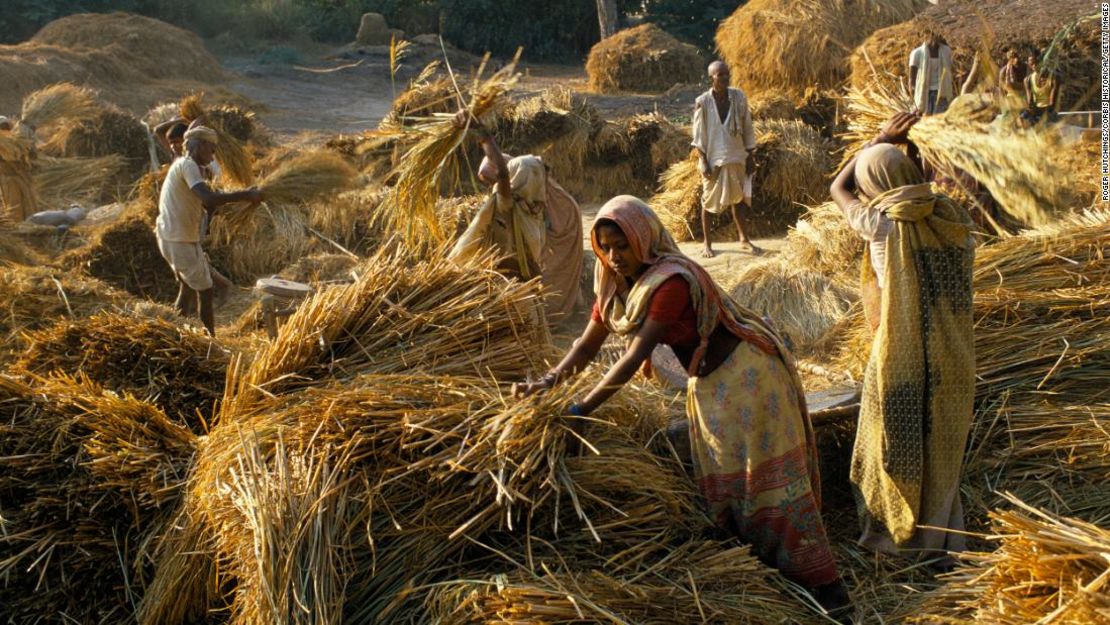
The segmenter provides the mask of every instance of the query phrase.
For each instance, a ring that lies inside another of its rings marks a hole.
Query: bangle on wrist
[[[551,371],[542,376],[539,381],[547,384],[550,386],[554,386],[557,382],[559,377],[559,373]]]

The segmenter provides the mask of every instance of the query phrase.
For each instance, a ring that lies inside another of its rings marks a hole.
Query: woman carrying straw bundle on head
[[[863,531],[859,544],[883,552],[917,551],[930,558],[965,549],[964,537],[958,533],[964,526],[959,492],[960,472],[973,409],[975,364],[971,309],[974,248],[971,219],[964,209],[945,196],[933,193],[919,166],[893,143],[908,143],[907,134],[920,116],[903,112],[890,120],[876,139],[845,166],[832,184],[831,195],[853,228],[870,244],[861,274],[865,313],[875,335],[865,376],[857,434],[851,465],[851,479],[856,489]],[[937,566],[948,566],[951,560],[942,556]]]
[[[461,259],[473,255],[485,247],[494,246],[508,257],[502,268],[505,273],[526,279],[539,275],[545,288],[545,306],[549,319],[558,320],[573,312],[577,303],[583,255],[581,213],[575,199],[552,179],[541,159],[530,155],[511,157],[501,152],[493,136],[479,126],[478,130],[484,157],[478,171],[479,181],[494,187],[495,192],[473,220],[452,251],[450,258]],[[457,114],[456,123],[462,128],[468,121],[464,111]]]
[[[572,416],[587,416],[631,379],[659,343],[669,345],[689,373],[687,404],[691,443],[701,490],[718,525],[752,544],[753,552],[790,579],[813,590],[818,601],[831,610],[847,612],[848,597],[837,570],[821,518],[817,454],[802,387],[791,356],[777,334],[754,313],[739,306],[721,290],[702,267],[681,252],[654,212],[643,201],[631,196],[617,196],[602,206],[591,231],[591,242],[598,259],[594,280],[595,302],[592,315],[580,339],[558,365],[539,380],[516,389],[524,396],[543,391],[586,368],[611,332],[629,339],[625,354],[586,397],[569,409]]]

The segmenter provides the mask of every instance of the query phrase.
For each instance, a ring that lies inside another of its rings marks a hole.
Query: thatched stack
[[[147,131],[139,120],[130,114],[112,105],[107,105],[101,109],[97,115],[86,120],[63,123],[52,135],[46,138],[42,148],[45,155],[64,157],[101,157],[117,155],[125,161],[119,175],[110,180],[119,188],[127,188],[149,170],[150,156],[150,139]]]
[[[960,556],[962,566],[948,577],[944,588],[927,595],[924,608],[909,620],[915,623],[991,622],[1000,625],[1023,625],[1031,623],[1091,624],[1107,622],[1110,617],[1110,592],[1105,584],[1110,575],[1110,530],[1072,518],[1057,516],[1031,506],[1010,495],[1007,502],[1013,508],[991,511],[991,535],[986,537],[996,548],[994,552],[968,553]]]
[[[202,424],[211,420],[214,406],[223,394],[223,386],[230,357],[229,351],[202,332],[183,328],[170,321],[132,314],[102,313],[83,319],[63,319],[51,326],[27,334],[26,341],[28,346],[15,364],[16,369],[45,375],[57,371],[73,376],[82,375],[106,389],[133,394],[154,404],[181,423]],[[192,429],[200,431],[204,428],[198,425]]]
[[[63,266],[82,271],[111,285],[137,296],[158,301],[171,301],[176,295],[178,288],[173,273],[161,255],[153,228],[155,212],[150,206],[134,203],[129,205],[117,219],[95,227],[84,246],[66,253],[58,261]]]
[[[695,46],[681,42],[654,24],[648,23],[621,31],[595,44],[588,55],[586,66],[591,90],[603,93],[627,91],[642,92],[662,92],[677,84],[699,84],[703,82],[706,63]]]
[[[0,598],[6,617],[13,622],[32,622],[57,615],[85,623],[125,622],[133,612],[133,599],[148,579],[147,559],[177,499],[196,446],[196,435],[149,403],[106,392],[88,381],[63,377],[32,380],[28,383],[0,375],[0,500],[4,502],[3,531],[0,536]]]
[[[113,190],[111,183],[125,166],[125,160],[120,156],[115,154],[96,158],[57,158],[42,156],[34,161],[33,178],[36,194],[41,202],[43,209],[59,209],[78,203],[98,202],[110,198]]]
[[[717,46],[731,70],[733,82],[754,96],[764,90],[783,89],[798,98],[810,87],[837,88],[847,75],[847,56],[855,46],[875,30],[909,19],[927,3],[922,0],[867,0],[855,3],[844,0],[806,0],[799,2],[784,0],[754,0],[743,5],[721,24],[716,35]]]
[[[779,233],[795,222],[804,205],[827,197],[828,176],[834,165],[831,155],[832,144],[807,125],[795,120],[768,119],[756,121],[755,126],[759,156],[753,172],[753,216],[748,220],[755,235]],[[672,235],[682,242],[702,238],[702,226],[700,217],[702,176],[699,172],[697,152],[690,152],[687,158],[672,165],[659,179],[659,192],[649,201]],[[715,229],[724,223],[730,223],[731,216],[726,215],[710,224]]]

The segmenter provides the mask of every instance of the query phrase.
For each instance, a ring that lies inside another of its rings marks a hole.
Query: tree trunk
[[[616,0],[597,0],[597,5],[601,39],[604,39],[616,33],[618,25],[618,16]]]

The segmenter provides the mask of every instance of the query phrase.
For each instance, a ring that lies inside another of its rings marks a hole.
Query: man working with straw
[[[202,222],[205,212],[226,204],[238,202],[262,202],[262,193],[256,188],[230,193],[216,193],[208,185],[203,170],[212,161],[217,141],[215,130],[199,125],[185,133],[185,155],[175,160],[168,172],[160,193],[156,233],[160,251],[174,272],[179,284],[179,293],[174,306],[183,317],[191,314],[196,303],[202,322],[211,335],[215,334],[213,302],[213,272],[201,247]]]
[[[945,112],[954,97],[954,84],[951,49],[936,31],[929,31],[926,42],[911,52],[909,58],[909,75],[915,106],[918,112],[924,115],[931,115]]]
[[[754,161],[756,141],[747,98],[742,89],[729,87],[729,67],[721,61],[714,61],[707,69],[713,87],[697,98],[693,118],[693,146],[699,154],[699,169],[703,177],[702,210],[701,216],[704,236],[704,257],[713,258],[709,213],[718,214],[729,208],[736,224],[741,249],[757,255],[762,252],[747,237],[741,215],[751,209],[751,177],[748,171],[749,158]],[[743,211],[737,212],[737,206],[742,204],[746,207]]]

